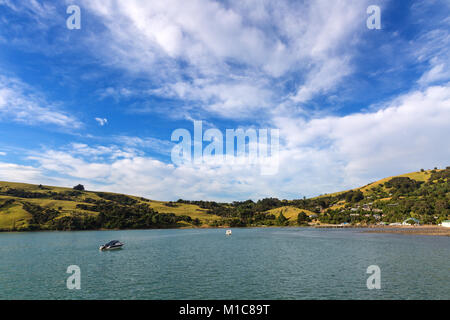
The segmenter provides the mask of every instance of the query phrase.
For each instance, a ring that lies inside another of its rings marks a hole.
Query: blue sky
[[[448,1],[319,0],[315,1],[240,1],[180,0],[158,1],[130,0],[27,1],[0,0],[0,180],[69,186],[82,183],[89,189],[129,193],[162,200],[190,199],[229,200],[257,199],[272,196],[289,199],[315,195],[363,185],[377,179],[422,168],[446,167],[450,158],[450,22]],[[193,131],[193,120],[201,120],[206,128],[228,129],[245,128],[275,128],[280,130],[280,162],[278,175],[261,176],[257,167],[174,165],[171,160],[171,134],[177,127]],[[68,30],[66,8],[73,3],[81,8],[81,30]],[[366,26],[368,5],[381,7],[381,30],[369,30]]]

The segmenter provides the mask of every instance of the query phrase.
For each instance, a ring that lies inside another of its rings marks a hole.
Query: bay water
[[[266,228],[234,228],[231,236],[225,236],[225,229],[191,229],[45,232],[0,233],[0,299],[450,299],[450,237],[444,237],[395,234],[365,233],[363,229]],[[381,289],[368,290],[366,283],[368,277],[367,268],[373,264],[380,268]],[[66,270],[71,264],[80,267],[81,289],[67,289],[66,282],[70,275]],[[125,243],[124,249],[113,251],[99,251],[99,245],[116,239]]]

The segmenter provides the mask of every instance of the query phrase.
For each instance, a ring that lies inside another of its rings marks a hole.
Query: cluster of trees
[[[353,190],[344,193],[338,196],[339,201],[340,200],[345,199],[346,202],[349,203],[357,203],[364,199],[364,197],[363,193],[359,190],[353,191]]]
[[[52,196],[52,193],[48,192],[49,193],[24,191],[26,190],[12,188],[8,188],[5,190],[0,192],[1,195],[11,196],[23,198],[48,198]]]
[[[115,194],[99,192],[96,192],[97,195],[102,198],[108,200],[113,201],[119,204],[126,205],[134,205],[139,202],[138,201],[132,197],[121,194]]]
[[[276,198],[265,198],[255,202],[251,200],[239,201],[235,201],[231,203],[220,203],[212,201],[192,201],[180,199],[176,202],[179,203],[192,204],[197,205],[202,208],[209,210],[209,213],[224,217],[238,217],[242,215],[246,216],[261,212],[267,211],[276,208],[292,204],[287,200],[280,200]]]
[[[58,230],[89,230],[101,228],[98,222],[98,218],[96,216],[82,213],[73,213],[70,215],[64,216],[51,220],[48,226],[46,226],[47,229]]]
[[[175,208],[173,207],[178,207],[179,205],[179,204],[172,202],[168,202],[164,204],[165,206]]]
[[[223,226],[237,227],[256,226],[260,226],[264,225],[267,226],[271,226],[278,225],[277,221],[277,217],[275,215],[271,214],[258,213],[250,217],[245,218],[235,217],[222,217],[221,219],[210,222],[210,226],[216,227]]]
[[[198,223],[200,222],[185,215],[177,216],[173,213],[159,213],[145,204],[119,204],[118,202],[99,200],[92,204],[78,204],[77,208],[94,212],[98,212],[96,228],[115,229],[131,229],[154,228],[164,228],[177,226],[177,222],[184,221],[191,223]],[[124,203],[128,203],[130,200],[120,197],[115,199]]]
[[[311,218],[303,211],[302,211],[298,213],[297,218],[297,223],[300,225],[307,225],[311,220]]]
[[[3,208],[7,207],[14,203],[16,201],[13,199],[8,199],[6,200],[2,203],[0,205],[0,209]]]
[[[184,221],[199,225],[200,221],[187,216],[177,216],[172,213],[159,213],[154,210],[145,204],[131,205],[122,205],[109,201],[99,200],[94,205],[82,204],[78,204],[76,208],[91,211],[99,213],[70,212],[70,214],[61,216],[61,212],[57,210],[43,207],[33,204],[27,202],[23,202],[23,208],[32,215],[28,230],[35,230],[44,229],[49,230],[76,230],[107,229],[130,229],[161,228],[176,227],[180,221]]]
[[[263,213],[258,213],[249,218],[244,219],[239,217],[223,218],[219,220],[215,220],[210,223],[210,226],[216,227],[223,226],[237,227],[258,226],[289,226],[287,225],[295,226],[293,225],[306,226],[312,219],[303,211],[299,212],[298,216],[296,221],[291,221],[287,218],[285,216],[281,210],[277,217],[273,214]]]
[[[408,194],[418,189],[423,182],[418,181],[411,179],[407,177],[395,177],[385,183],[385,187],[390,188],[391,192],[399,195]]]
[[[271,214],[267,214],[267,211],[285,206],[291,206],[312,211],[320,211],[320,207],[329,205],[326,199],[302,199],[289,201],[275,198],[265,198],[255,202],[251,200],[239,201],[235,201],[231,203],[220,203],[212,201],[191,201],[179,199],[177,203],[193,204],[207,210],[208,214],[214,214],[223,218],[210,224],[214,226],[228,225],[233,226],[266,225],[285,225],[287,220],[283,215],[276,217]]]
[[[43,192],[36,192],[28,191],[21,189],[12,188],[8,188],[5,190],[0,191],[0,195],[3,195],[16,197],[30,199],[48,199],[59,200],[72,201],[76,201],[77,199],[82,193],[78,191],[52,192],[53,191]],[[45,190],[47,189],[42,189]]]
[[[35,229],[39,229],[39,225],[43,225],[52,220],[60,215],[60,212],[54,209],[48,208],[44,208],[38,205],[26,202],[24,202],[23,205],[23,209],[25,210],[32,215],[32,218],[30,222],[30,228]]]
[[[443,179],[449,179],[450,177],[450,167],[445,168],[447,169],[441,171],[437,171],[433,170],[431,175],[429,179],[429,181],[433,181]]]

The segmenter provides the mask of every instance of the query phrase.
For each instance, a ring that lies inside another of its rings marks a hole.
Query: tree
[[[83,191],[85,190],[84,186],[80,184],[77,184],[79,185],[73,187],[74,190]]]
[[[352,202],[358,202],[364,199],[364,197],[363,193],[359,190],[355,192],[352,198]]]
[[[288,219],[284,216],[282,212],[281,211],[277,219],[277,224],[281,226],[286,225],[288,223]]]
[[[297,223],[300,225],[306,224],[309,220],[309,218],[305,212],[303,211],[302,211],[298,213],[297,219]]]

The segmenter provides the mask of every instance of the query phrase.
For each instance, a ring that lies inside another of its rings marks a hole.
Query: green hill
[[[365,224],[401,222],[409,218],[414,218],[425,224],[436,224],[450,217],[450,166],[445,169],[423,170],[382,179],[359,188],[320,196],[313,199],[319,206],[321,214],[320,221],[326,223],[344,223]]]
[[[409,173],[404,174],[381,179],[377,181],[370,183],[365,186],[349,190],[336,192],[334,193],[321,195],[317,197],[313,198],[314,199],[322,198],[326,197],[335,196],[351,191],[355,191],[360,190],[364,193],[368,193],[372,189],[380,185],[381,185],[395,177],[405,177],[419,181],[426,182],[431,176],[433,172],[440,172],[445,170],[434,169],[436,170],[427,170]]]
[[[206,225],[219,218],[196,205],[184,204],[148,200],[140,197],[104,192],[82,191],[67,188],[10,182],[0,182],[0,230],[6,231],[11,230],[53,230],[92,229],[107,228],[105,229],[142,228],[189,227]]]
[[[289,220],[293,222],[295,222],[299,213],[301,212],[305,212],[308,216],[315,215],[315,213],[309,210],[303,209],[297,207],[291,206],[283,206],[283,207],[271,209],[271,210],[266,211],[267,214],[271,214],[277,216],[281,213]]]
[[[308,216],[313,216],[315,223],[335,224],[346,223],[359,225],[381,223],[401,222],[408,218],[416,218],[420,223],[435,224],[450,218],[450,166],[446,169],[422,171],[386,178],[352,190],[344,191],[308,199],[282,200],[275,198],[262,199],[255,202],[251,200],[228,203],[220,203],[212,201],[197,201],[179,200],[175,202],[167,202],[151,200],[140,197],[106,192],[98,192],[57,187],[10,182],[0,182],[0,231],[55,230],[131,229],[193,227],[220,227],[297,225],[297,215],[303,211]]]

